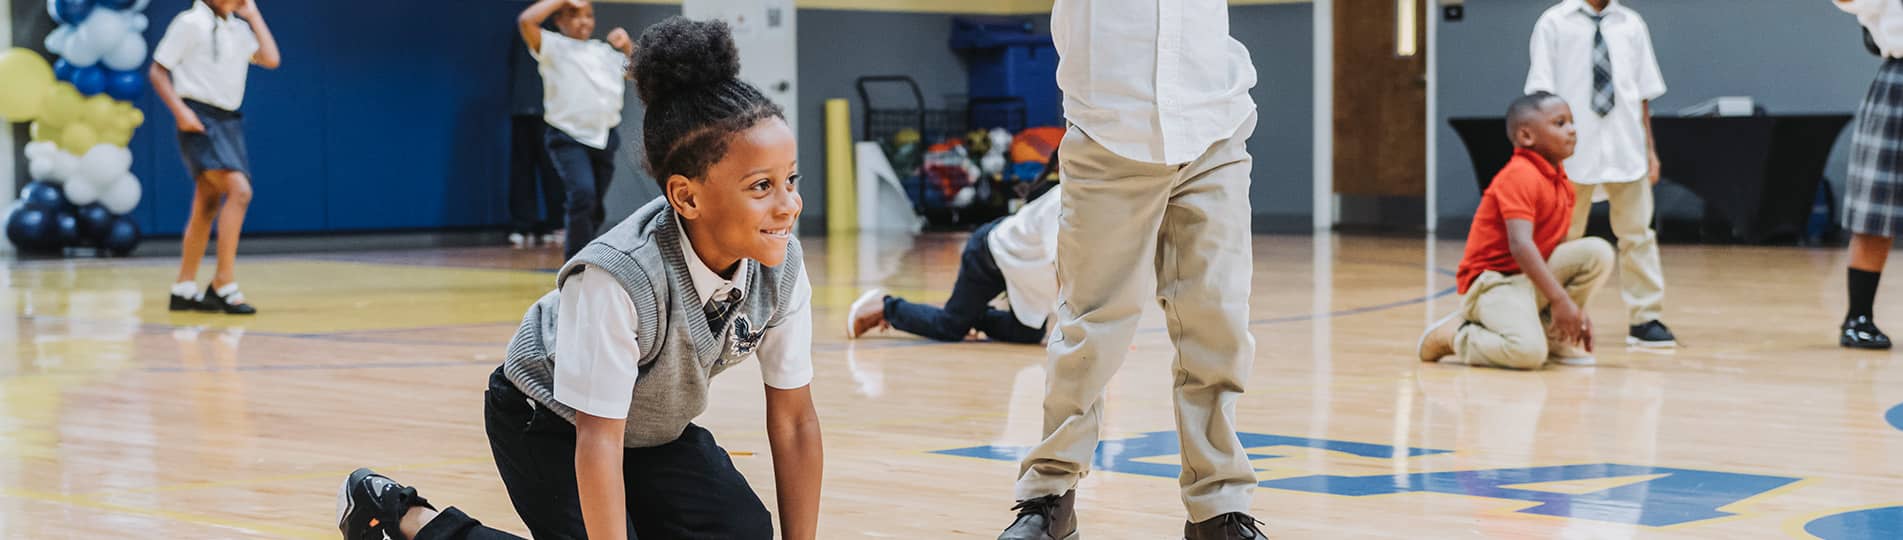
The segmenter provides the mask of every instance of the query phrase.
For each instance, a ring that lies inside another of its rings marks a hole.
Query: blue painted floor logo
[[[1660,527],[1688,524],[1734,515],[1720,509],[1797,482],[1800,478],[1708,470],[1609,463],[1351,476],[1321,475],[1276,477],[1259,483],[1261,488],[1354,497],[1426,492],[1536,502],[1519,513]],[[1096,470],[1176,479],[1181,468],[1170,459],[1180,453],[1175,431],[1157,431],[1130,438],[1099,442],[1092,468]],[[1238,433],[1252,461],[1283,457],[1266,451],[1273,448],[1312,448],[1367,458],[1396,458],[1446,454],[1452,451],[1256,433]],[[1815,520],[1806,529],[1823,538],[1903,538],[1903,507],[1840,514]],[[1029,447],[988,445],[937,451],[933,454],[1015,462],[1030,451]],[[1564,493],[1517,486],[1544,483],[1616,478],[1645,476],[1615,487],[1583,493]]]

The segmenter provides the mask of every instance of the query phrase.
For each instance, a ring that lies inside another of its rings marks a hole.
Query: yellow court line
[[[279,537],[319,540],[334,538],[334,534],[316,532],[311,529],[292,529],[273,524],[239,520],[229,520],[210,516],[109,503],[84,497],[16,489],[8,489],[0,492],[4,496],[132,515],[163,518],[175,521],[263,533]]]
[[[230,487],[237,487],[260,484],[330,478],[341,480],[350,474],[351,470],[333,470],[327,471],[271,476],[245,478],[236,480],[209,482],[191,482],[140,488],[120,489],[110,489],[92,493],[91,496],[148,493],[161,493]],[[412,471],[443,467],[466,465],[491,462],[493,458],[487,455],[479,457],[467,457],[407,465],[377,466],[378,472]]]

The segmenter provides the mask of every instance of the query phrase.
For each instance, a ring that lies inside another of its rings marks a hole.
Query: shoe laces
[[[1049,495],[1020,501],[1011,508],[1018,511],[1020,516],[1029,515],[1039,515],[1049,517],[1057,506],[1060,496],[1054,495]]]
[[[1224,527],[1236,533],[1239,538],[1250,538],[1265,539],[1268,537],[1258,527],[1264,523],[1249,515],[1239,512],[1232,512],[1221,517]]]

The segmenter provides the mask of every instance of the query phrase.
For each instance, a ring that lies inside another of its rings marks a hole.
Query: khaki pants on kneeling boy
[[[1540,369],[1546,361],[1551,350],[1562,345],[1549,342],[1546,330],[1549,302],[1524,273],[1505,275],[1495,271],[1487,271],[1476,277],[1462,300],[1462,318],[1466,323],[1459,328],[1454,339],[1455,355],[1459,362],[1470,365],[1520,369]],[[1610,275],[1615,252],[1608,242],[1595,236],[1565,242],[1557,246],[1547,260],[1549,269],[1576,305],[1584,309],[1592,295]]]

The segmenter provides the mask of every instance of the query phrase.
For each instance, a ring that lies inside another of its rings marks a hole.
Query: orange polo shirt
[[[1576,195],[1562,165],[1553,164],[1529,149],[1519,148],[1505,167],[1495,176],[1484,194],[1473,220],[1457,275],[1458,293],[1465,294],[1476,277],[1489,270],[1511,275],[1521,271],[1509,248],[1505,221],[1512,219],[1527,220],[1533,222],[1533,239],[1542,257],[1546,259],[1568,234]]]

